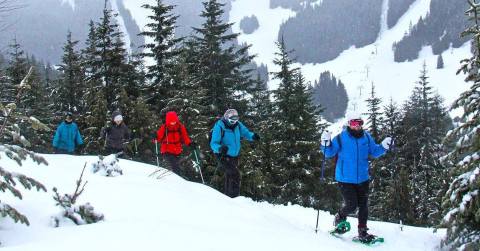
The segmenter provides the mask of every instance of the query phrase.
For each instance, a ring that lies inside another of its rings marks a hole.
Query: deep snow
[[[2,167],[32,176],[43,183],[48,189],[48,193],[22,190],[24,197],[22,201],[4,193],[1,200],[12,205],[29,218],[31,226],[16,224],[9,219],[3,218],[0,223],[0,240],[4,250],[40,251],[111,250],[121,251],[142,250],[194,250],[198,251],[227,250],[235,251],[256,250],[303,250],[371,250],[373,249],[350,241],[356,231],[348,232],[343,239],[332,238],[328,233],[331,227],[333,216],[326,212],[320,212],[319,232],[315,234],[316,211],[310,208],[304,208],[296,205],[282,206],[256,202],[244,197],[232,199],[205,185],[186,181],[171,173],[159,180],[148,176],[157,167],[149,165],[121,159],[119,163],[125,175],[116,177],[106,177],[87,171],[83,179],[88,182],[85,191],[79,198],[79,203],[91,202],[97,212],[105,214],[105,221],[90,225],[76,226],[72,224],[62,227],[54,228],[49,225],[50,217],[58,213],[60,209],[54,206],[52,187],[57,187],[60,193],[72,193],[85,161],[91,164],[99,159],[97,157],[58,155],[44,155],[50,166],[38,166],[27,160],[21,168],[3,156],[0,161]],[[404,226],[401,232],[398,224],[378,222],[368,222],[372,232],[384,236],[387,241],[373,250],[433,250],[438,244],[445,231],[434,233],[429,229]],[[350,218],[353,227],[358,223],[355,218]]]

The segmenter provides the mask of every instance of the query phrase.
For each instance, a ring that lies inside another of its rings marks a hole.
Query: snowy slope
[[[360,48],[351,48],[345,51],[334,60],[320,64],[310,64],[300,65],[307,80],[312,82],[319,78],[320,73],[327,70],[331,72],[345,84],[350,100],[349,109],[356,108],[363,112],[365,108],[364,102],[372,82],[375,84],[377,93],[385,102],[391,97],[396,101],[400,103],[408,98],[419,76],[423,63],[426,63],[430,81],[449,105],[467,86],[463,80],[464,76],[456,76],[456,72],[459,67],[459,60],[469,57],[470,47],[468,43],[458,49],[451,49],[443,54],[445,68],[440,70],[436,69],[437,56],[433,55],[431,47],[425,47],[420,54],[419,59],[411,62],[399,63],[394,63],[392,47],[393,43],[400,40],[409,29],[410,24],[415,24],[421,16],[425,17],[429,10],[430,0],[418,0],[412,4],[407,12],[393,28],[387,30],[386,19],[386,14],[388,10],[388,0],[384,0],[382,7],[383,14],[379,21],[381,25],[381,30],[376,43]],[[272,61],[276,49],[274,44],[278,37],[279,24],[295,14],[292,10],[278,9],[269,9],[269,0],[235,0],[230,13],[230,21],[238,24],[242,17],[256,15],[259,20],[260,28],[251,34],[240,34],[239,42],[246,42],[252,45],[252,52],[257,54],[256,62],[267,64],[270,71],[275,71]],[[279,84],[273,81],[269,85],[273,90]],[[238,25],[234,25],[234,32],[242,33]]]
[[[235,251],[256,250],[303,250],[372,250],[372,248],[351,242],[354,232],[347,233],[344,239],[333,238],[326,232],[330,229],[333,216],[321,211],[320,217],[319,232],[314,234],[316,212],[312,209],[295,206],[276,206],[266,203],[257,203],[243,197],[231,199],[205,185],[188,182],[172,174],[158,180],[147,177],[156,167],[121,159],[120,164],[124,171],[124,176],[108,178],[87,171],[84,178],[88,181],[85,191],[79,198],[80,203],[89,202],[99,211],[105,215],[105,222],[80,226],[71,225],[55,228],[49,226],[50,217],[58,212],[52,197],[52,186],[58,187],[60,193],[73,192],[78,177],[85,162],[95,162],[95,157],[76,157],[64,155],[45,155],[50,166],[37,166],[28,160],[21,168],[3,156],[0,161],[2,167],[32,176],[43,183],[48,189],[48,193],[28,191],[23,191],[24,199],[20,201],[2,193],[2,201],[9,203],[26,215],[32,223],[30,227],[14,223],[8,219],[1,219],[0,237],[2,244],[2,250],[40,251],[113,250],[117,251],[148,250],[194,250],[198,251],[227,250]],[[369,226],[373,233],[382,234],[386,239],[386,243],[373,249],[378,250],[432,250],[437,246],[445,232],[440,230],[436,235],[429,229],[406,227],[401,232],[397,224],[377,222],[370,222]],[[351,222],[355,226],[357,222],[352,217]]]

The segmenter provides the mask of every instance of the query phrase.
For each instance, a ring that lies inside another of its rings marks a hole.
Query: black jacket
[[[103,130],[102,129],[102,133],[101,137],[103,138],[106,137],[107,143],[107,147],[115,149],[122,149],[124,148],[123,144],[130,141],[131,137],[131,133],[127,126],[123,123],[122,122],[119,126],[115,124]]]

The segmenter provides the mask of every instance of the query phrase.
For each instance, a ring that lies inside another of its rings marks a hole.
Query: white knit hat
[[[114,120],[115,122],[119,121],[123,121],[123,119],[122,115],[117,115],[114,117]]]
[[[238,116],[237,117],[239,116],[237,110],[233,109],[229,109],[225,112],[224,117],[226,119],[228,119],[234,116]]]

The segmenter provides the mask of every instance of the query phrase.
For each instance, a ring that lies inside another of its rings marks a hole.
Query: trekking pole
[[[106,131],[105,135],[104,148],[105,149],[107,145],[107,142],[108,134]]]
[[[156,158],[157,165],[158,169],[160,167],[159,164],[158,148],[158,142],[155,138],[155,144]]]
[[[326,140],[325,139],[324,144],[323,157],[321,171],[321,181],[325,180],[324,179],[324,173],[326,158],[326,154],[325,156],[326,150],[326,146],[327,148],[326,144],[329,142]]]
[[[134,141],[135,151],[135,155],[138,155],[138,149],[136,139],[135,137]]]
[[[318,229],[319,215],[319,211],[321,210],[317,209],[317,217],[316,224],[315,233],[317,233]]]
[[[201,168],[200,162],[197,155],[197,150],[196,148],[193,150],[197,165],[197,167],[200,173],[203,185],[204,184],[205,184]]]

